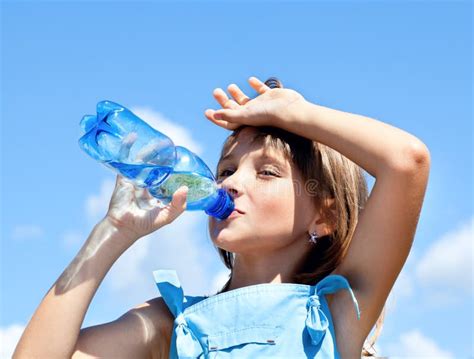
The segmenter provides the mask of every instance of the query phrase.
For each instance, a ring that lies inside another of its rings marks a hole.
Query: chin
[[[222,230],[216,237],[212,237],[212,241],[215,246],[221,249],[225,250],[229,252],[234,252],[234,253],[238,251],[238,248],[241,248],[243,243],[245,239],[241,237],[236,237],[229,234],[222,233]]]

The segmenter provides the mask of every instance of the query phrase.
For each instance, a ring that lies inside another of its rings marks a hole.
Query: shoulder
[[[169,354],[169,348],[172,335],[174,320],[174,316],[169,310],[165,302],[162,297],[157,297],[135,307],[129,311],[130,315],[136,314],[140,319],[149,324],[147,329],[149,329],[151,345],[153,349],[152,354],[152,359],[163,358],[168,358]]]

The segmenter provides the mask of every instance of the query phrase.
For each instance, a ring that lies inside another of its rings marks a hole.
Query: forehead
[[[223,149],[222,156],[219,160],[219,163],[233,160],[237,160],[245,156],[273,159],[278,162],[283,166],[288,166],[288,160],[286,155],[283,150],[269,144],[265,144],[264,137],[255,137],[259,133],[253,128],[249,127],[243,129],[236,137],[228,139]]]

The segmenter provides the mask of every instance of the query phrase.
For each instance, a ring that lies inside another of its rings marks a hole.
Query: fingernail
[[[215,113],[214,116],[215,119],[222,119],[222,114],[218,113]]]

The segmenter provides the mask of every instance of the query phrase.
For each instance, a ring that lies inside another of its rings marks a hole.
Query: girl
[[[228,87],[231,98],[220,88],[213,92],[222,109],[205,111],[205,116],[216,125],[234,131],[225,142],[218,164],[217,182],[233,196],[236,209],[225,221],[209,218],[209,234],[231,274],[222,292],[210,297],[185,297],[174,272],[162,270],[154,273],[161,296],[132,309],[111,323],[80,329],[85,313],[100,283],[112,265],[136,240],[174,221],[185,210],[186,188],[180,188],[166,208],[141,208],[139,204],[150,197],[146,190],[138,190],[118,176],[107,215],[96,226],[78,254],[49,291],[32,317],[16,349],[15,357],[107,357],[114,358],[274,357],[351,358],[360,357],[364,342],[383,311],[385,301],[408,256],[414,237],[428,179],[430,163],[429,151],[419,139],[397,128],[376,120],[327,108],[311,103],[295,91],[282,88],[281,83],[272,77],[264,83],[252,76],[248,83],[260,94],[252,100],[234,84]],[[362,169],[377,179],[369,197]]]

